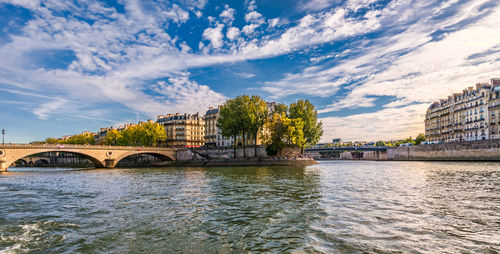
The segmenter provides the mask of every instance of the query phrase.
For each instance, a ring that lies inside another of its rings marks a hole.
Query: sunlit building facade
[[[164,125],[167,135],[166,146],[188,147],[197,147],[205,145],[205,121],[202,116],[198,113],[194,114],[183,114],[178,113],[174,114],[161,115],[157,116],[157,123]]]
[[[219,117],[219,110],[220,106],[217,108],[210,107],[208,111],[206,112],[205,117],[205,146],[210,146],[215,147],[213,146],[223,147],[232,146],[234,145],[234,141],[232,137],[225,138],[221,135],[221,131],[217,126],[217,121]]]
[[[427,110],[425,120],[425,136],[427,142],[445,142],[468,141],[495,139],[500,138],[500,130],[498,126],[500,119],[498,115],[500,112],[500,79],[492,79],[490,83],[481,83],[463,90],[462,93],[455,93],[447,98],[433,103]]]

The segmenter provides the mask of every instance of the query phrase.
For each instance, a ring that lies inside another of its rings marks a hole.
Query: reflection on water
[[[305,168],[263,167],[107,169],[90,170],[36,169],[22,169],[0,174],[0,250],[16,252],[152,252],[259,252],[361,252],[420,252],[427,253],[486,252],[496,253],[500,248],[500,164],[492,163],[383,162],[333,161]]]

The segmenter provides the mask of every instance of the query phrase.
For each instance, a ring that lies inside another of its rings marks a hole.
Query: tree
[[[122,133],[115,129],[110,129],[112,130],[108,130],[105,137],[105,144],[108,145],[119,145],[120,140],[122,139]]]
[[[423,142],[425,141],[425,135],[422,133],[418,134],[418,135],[415,140],[415,144],[418,145],[419,145]]]
[[[250,104],[250,97],[246,95],[242,95],[233,99],[227,100],[224,104],[220,109],[219,113],[219,117],[217,123],[217,127],[221,130],[221,134],[225,137],[233,137],[235,141],[238,136],[242,137],[244,156],[246,158],[245,147],[245,139],[247,134],[251,129]],[[234,153],[236,153],[236,148],[234,148]]]
[[[53,144],[62,143],[61,141],[63,140],[59,139],[50,137],[45,139],[45,143],[49,144]]]
[[[323,133],[322,126],[322,122],[318,122],[318,116],[317,111],[312,103],[307,100],[300,100],[295,103],[292,103],[289,108],[289,115],[291,119],[302,119],[304,124],[303,131],[307,146],[313,146],[318,143]]]
[[[269,131],[269,135],[265,136],[265,140],[269,147],[270,147],[280,155],[281,155],[284,147],[289,146],[296,146],[302,148],[306,142],[303,131],[304,125],[302,119],[292,119],[288,118],[284,112],[280,113],[275,113],[270,117],[270,121],[266,122],[266,127]]]
[[[157,146],[159,142],[165,141],[167,137],[166,132],[163,126],[157,123],[141,123],[143,124],[135,125],[131,126],[121,131],[114,129],[110,130],[106,135],[106,145],[137,146]]]
[[[268,119],[268,109],[265,101],[261,99],[261,97],[253,95],[250,99],[249,104],[247,108],[249,109],[248,116],[250,117],[248,131],[254,139],[254,157],[257,157],[257,143],[258,135],[263,128],[265,124]]]
[[[95,139],[93,134],[89,133],[81,133],[83,134],[74,135],[65,140],[60,140],[60,143],[65,144],[87,144],[94,145],[95,143]]]
[[[272,114],[277,113],[279,114],[284,113],[287,115],[288,115],[288,106],[285,104],[279,103],[275,105],[272,111],[273,112],[269,112]]]
[[[382,141],[377,141],[375,145],[378,147],[382,147],[387,145]]]
[[[167,135],[164,126],[157,123],[151,123],[147,122],[149,123],[144,123],[140,125],[143,129],[145,133],[145,140],[144,145],[147,146],[157,146],[158,143],[161,142],[165,141],[167,139]]]

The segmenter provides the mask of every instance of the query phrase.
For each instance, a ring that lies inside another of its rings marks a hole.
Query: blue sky
[[[197,0],[158,1],[148,0],[114,0],[100,1],[78,0],[0,0],[0,128],[6,128],[6,142],[27,142],[48,137],[79,133],[86,130],[95,131],[102,127],[155,118],[159,114],[181,112],[201,112],[239,94],[257,94],[270,101],[289,103],[299,99],[310,99],[318,108],[325,132],[323,141],[338,137],[348,140],[375,140],[407,137],[424,131],[423,122],[425,111],[431,102],[479,82],[488,82],[490,78],[500,77],[500,2],[496,0],[431,0],[427,1],[325,0],[245,0],[223,1]]]

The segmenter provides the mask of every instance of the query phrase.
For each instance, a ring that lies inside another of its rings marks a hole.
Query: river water
[[[0,173],[0,252],[94,253],[99,252],[122,253],[239,253],[244,252],[379,253],[500,253],[500,163],[395,162],[331,161],[304,168],[266,167],[99,169],[81,170],[34,168],[10,168],[11,172]]]

